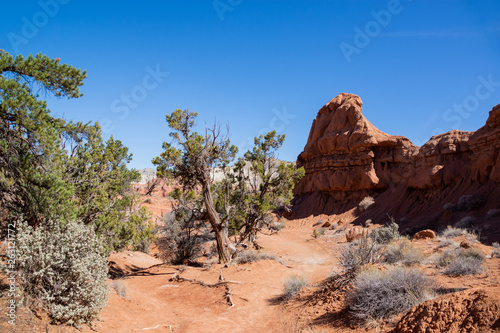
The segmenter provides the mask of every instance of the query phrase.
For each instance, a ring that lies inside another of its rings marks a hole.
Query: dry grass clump
[[[358,204],[358,208],[360,212],[363,212],[367,210],[372,207],[375,203],[374,197],[368,196],[361,200],[362,201]]]
[[[288,300],[294,298],[302,289],[308,285],[308,279],[304,277],[298,276],[292,276],[283,281],[283,297],[282,295],[283,300]]]
[[[320,228],[314,229],[312,234],[313,238],[317,239],[318,238],[324,235],[326,231],[326,228],[322,228],[324,227]]]
[[[347,305],[354,320],[360,322],[365,322],[391,317],[409,309],[414,306],[422,302],[435,297],[435,282],[420,271],[415,269],[405,268],[398,267],[387,271],[371,270],[363,271],[355,280],[352,289],[348,291],[346,301]]]
[[[255,251],[251,250],[247,250],[239,253],[233,262],[236,264],[242,264],[249,263],[262,260],[273,260],[282,264],[284,264],[283,260],[270,253],[260,252]]]
[[[387,246],[383,252],[383,256],[385,261],[390,264],[394,264],[399,263],[405,266],[411,266],[416,265],[421,263],[425,257],[423,252],[419,247],[414,246],[412,242],[406,239],[404,239],[397,243],[391,244]]]
[[[122,298],[128,299],[130,300],[126,286],[124,285],[122,280],[116,280],[112,281],[110,286],[116,291],[117,295],[121,297]]]
[[[435,260],[437,267],[441,267],[444,268],[443,274],[450,276],[477,275],[483,272],[483,265],[485,258],[481,251],[476,249],[465,249],[458,247],[449,249],[438,256]]]
[[[446,238],[441,238],[439,243],[437,247],[438,249],[441,248],[447,247],[455,245],[457,245],[458,244],[450,239]]]
[[[445,238],[453,238],[461,236],[466,236],[469,240],[473,241],[477,241],[477,235],[476,235],[472,232],[470,232],[465,229],[448,226],[447,227],[446,229],[442,231],[441,236]]]

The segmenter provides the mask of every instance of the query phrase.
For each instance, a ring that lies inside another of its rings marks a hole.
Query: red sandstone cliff
[[[415,146],[405,137],[386,134],[374,127],[362,114],[362,101],[357,95],[341,93],[321,108],[313,122],[307,143],[303,151],[298,157],[297,163],[305,168],[307,175],[295,186],[294,215],[298,217],[321,214],[338,214],[357,206],[361,199],[369,195],[375,198],[375,204],[372,209],[358,215],[358,222],[362,223],[369,218],[380,224],[387,220],[387,214],[395,217],[403,227],[417,229],[430,227],[437,229],[448,224],[454,224],[468,216],[476,228],[494,239],[500,239],[500,105],[495,106],[490,112],[486,125],[475,132],[453,131],[434,136],[421,147]]]

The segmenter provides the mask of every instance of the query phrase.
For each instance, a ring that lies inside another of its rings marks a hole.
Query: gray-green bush
[[[363,271],[356,279],[351,290],[348,291],[346,301],[348,307],[353,318],[357,321],[365,322],[369,320],[387,318],[410,309],[411,307],[434,297],[434,293],[435,285],[434,281],[427,277],[420,271],[415,269],[403,268],[398,267],[388,271],[383,271],[373,270]]]
[[[62,222],[50,220],[36,229],[19,220],[17,227],[17,265],[20,282],[24,297],[37,307],[42,307],[48,314],[53,322],[77,325],[94,321],[106,303],[108,292],[107,279],[108,267],[102,241],[95,234],[92,228],[76,221]]]
[[[372,238],[375,243],[384,244],[386,244],[394,240],[396,240],[400,238],[399,227],[393,220],[389,225],[375,229],[369,234],[370,238]]]
[[[292,276],[283,281],[283,294],[282,299],[287,300],[291,299],[297,295],[302,289],[308,285],[308,281],[306,278],[299,276]]]
[[[383,252],[383,256],[386,262],[391,264],[400,263],[406,266],[412,266],[421,263],[424,258],[424,254],[420,248],[416,247],[408,240],[404,239],[396,244],[389,244]]]
[[[436,259],[436,266],[444,268],[443,273],[450,276],[475,275],[480,274],[483,270],[483,263],[485,258],[481,251],[476,249],[465,249],[459,247],[455,248],[449,249],[439,255]]]
[[[459,236],[464,235],[464,236],[468,234],[467,230],[459,228],[455,228],[450,226],[446,226],[448,227],[440,234],[444,237],[447,238],[454,238]]]

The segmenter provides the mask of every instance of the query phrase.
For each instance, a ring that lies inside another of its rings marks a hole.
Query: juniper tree
[[[293,195],[293,186],[304,176],[304,168],[297,169],[294,163],[280,161],[276,158],[276,154],[283,144],[285,139],[285,135],[277,135],[275,130],[254,139],[254,145],[253,149],[245,153],[243,158],[239,159],[232,170],[219,185],[219,208],[228,219],[233,233],[238,235],[239,243],[248,240],[253,242],[258,231],[270,224],[272,220],[271,212],[278,209],[289,210],[289,205]]]
[[[233,160],[238,149],[231,144],[227,136],[222,136],[219,126],[215,125],[211,128],[206,128],[205,134],[201,135],[194,130],[198,113],[191,111],[178,109],[166,117],[167,124],[173,131],[169,134],[173,142],[163,142],[164,151],[160,156],[153,159],[153,164],[157,165],[157,176],[164,178],[177,178],[185,190],[195,190],[198,186],[201,190],[204,206],[211,227],[215,234],[217,249],[221,263],[229,262],[231,258],[228,248],[227,221],[221,220],[219,214],[215,208],[212,193],[213,180],[211,176],[211,170],[216,167],[225,166]]]
[[[22,216],[32,226],[36,227],[49,218],[64,221],[77,220],[93,227],[98,234],[105,236],[109,250],[124,248],[138,240],[137,225],[146,222],[138,210],[137,201],[130,190],[130,182],[138,180],[140,176],[135,170],[128,170],[126,166],[132,156],[119,140],[111,138],[104,143],[99,124],[72,123],[52,116],[44,98],[48,93],[60,98],[77,98],[82,96],[79,89],[83,84],[86,72],[41,54],[25,57],[19,55],[15,57],[0,49],[0,210],[7,214],[7,220],[15,220]],[[151,227],[147,225],[147,229],[142,236],[151,237]]]
[[[240,158],[232,169],[229,164],[234,161],[237,150],[226,136],[221,136],[220,127],[216,126],[206,130],[205,136],[193,131],[198,113],[187,110],[177,110],[166,116],[167,124],[173,131],[169,134],[173,141],[163,143],[164,152],[152,161],[157,167],[157,176],[164,178],[177,179],[182,186],[184,191],[201,190],[205,212],[215,235],[220,263],[227,263],[230,259],[228,248],[228,233],[230,226],[234,233],[239,233],[240,242],[247,239],[253,241],[258,231],[269,222],[269,211],[281,207],[287,207],[292,197],[293,186],[304,174],[303,168],[297,170],[294,164],[276,161],[275,154],[284,142],[285,135],[277,135],[275,131],[255,139],[255,146],[253,150],[246,153],[244,159]],[[223,171],[224,178],[220,181],[215,181],[212,175],[216,167]],[[251,167],[246,168],[247,162]]]

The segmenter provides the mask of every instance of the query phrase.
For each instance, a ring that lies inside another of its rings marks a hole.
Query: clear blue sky
[[[135,158],[130,166],[136,168],[151,167],[150,160],[161,152],[161,143],[169,138],[164,116],[177,108],[189,108],[199,113],[200,121],[230,123],[231,141],[246,150],[251,146],[245,142],[267,129],[276,129],[288,137],[279,157],[293,162],[304,147],[313,120],[319,108],[340,92],[357,93],[364,101],[363,114],[378,128],[390,134],[406,136],[419,146],[434,134],[452,129],[475,130],[484,125],[490,109],[500,102],[500,1],[311,1],[255,1],[247,0],[187,1],[112,1],[42,0],[38,1],[10,1],[3,4],[0,28],[0,47],[13,54],[43,53],[89,72],[82,91],[86,96],[75,100],[48,99],[49,107],[55,115],[82,121],[97,120],[105,126],[105,136],[112,134],[130,148]]]

